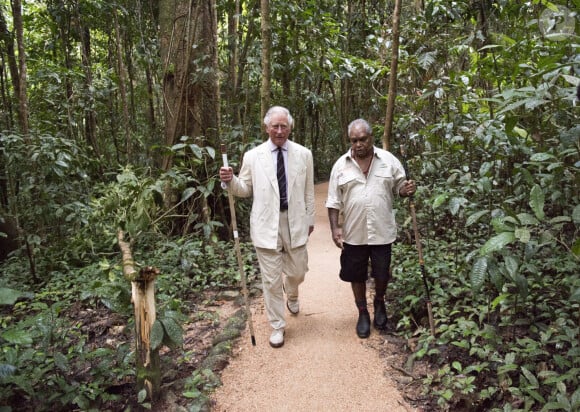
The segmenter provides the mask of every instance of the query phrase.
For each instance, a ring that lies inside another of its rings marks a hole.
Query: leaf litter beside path
[[[183,347],[179,349],[162,348],[160,354],[162,365],[162,383],[161,396],[153,406],[155,411],[188,411],[193,410],[210,411],[212,407],[209,396],[215,387],[221,385],[220,374],[228,364],[238,340],[246,327],[246,315],[243,309],[241,295],[236,291],[208,292],[203,301],[189,304],[196,306],[183,326]],[[434,373],[426,362],[415,362],[412,371],[404,370],[414,345],[411,341],[398,337],[388,332],[373,335],[363,343],[376,351],[384,362],[384,373],[390,377],[408,402],[419,411],[436,411],[437,407],[435,400],[423,394],[422,379],[429,373]],[[134,331],[132,322],[127,325],[124,317],[102,306],[97,309],[76,307],[68,313],[88,336],[87,349],[92,350],[99,348],[117,348],[128,343],[132,345]],[[112,382],[107,391],[118,396],[117,400],[107,402],[100,410],[120,411],[141,409],[135,391],[134,375],[130,375],[117,382]],[[93,365],[85,365],[83,370],[72,371],[81,381],[89,379],[88,372]],[[260,294],[257,288],[252,288],[252,295]]]

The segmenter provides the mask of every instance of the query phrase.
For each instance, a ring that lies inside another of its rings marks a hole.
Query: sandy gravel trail
[[[371,345],[383,339],[373,328],[369,339],[362,340],[357,337],[355,327],[357,314],[349,284],[339,281],[338,276],[340,250],[332,243],[325,204],[327,184],[318,184],[316,188],[316,225],[308,243],[309,257],[309,271],[300,289],[301,312],[296,316],[288,316],[284,347],[277,349],[270,348],[268,341],[271,330],[267,320],[261,297],[253,300],[252,309],[256,346],[252,346],[248,329],[236,344],[230,364],[222,372],[222,384],[212,396],[215,411],[229,412],[270,411],[361,411],[406,412],[415,411],[403,398],[393,381],[385,373],[385,361]]]

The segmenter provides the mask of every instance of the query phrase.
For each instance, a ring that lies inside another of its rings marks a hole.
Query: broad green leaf
[[[541,222],[544,218],[544,193],[539,185],[534,185],[530,193],[530,199],[529,204],[531,208],[534,212],[535,215]]]
[[[527,368],[522,366],[521,369],[522,372],[525,377],[532,386],[530,387],[534,388],[538,388],[539,386],[538,380],[537,379],[532,372],[530,372]]]
[[[13,289],[7,288],[0,288],[0,305],[6,305],[10,306],[13,305],[22,294],[21,292]]]
[[[164,334],[164,330],[163,326],[159,320],[160,319],[156,319],[152,326],[150,333],[150,349],[155,350],[159,349],[163,341]]]
[[[498,368],[498,374],[500,375],[505,374],[512,371],[516,371],[518,369],[518,365],[512,363],[508,363],[510,364],[503,365]]]
[[[531,237],[531,233],[528,229],[524,228],[517,228],[514,232],[515,237],[521,242],[523,243],[527,243],[529,242]]]
[[[564,74],[560,76],[574,86],[576,86],[580,85],[580,79],[577,77],[572,76]]]
[[[467,203],[467,199],[460,197],[455,197],[450,200],[449,205],[449,209],[452,215],[457,215],[459,208]]]
[[[505,364],[513,364],[515,363],[516,355],[514,352],[509,352],[505,354],[504,360]]]
[[[69,370],[69,365],[68,360],[65,355],[59,352],[55,352],[54,355],[54,360],[55,364],[61,371],[66,372]]]
[[[500,305],[511,296],[509,293],[505,293],[496,297],[491,303],[491,309],[495,310],[496,309],[498,305]]]
[[[0,379],[1,379],[5,378],[14,374],[17,369],[15,366],[8,364],[0,364]]]
[[[474,294],[477,294],[481,289],[485,281],[486,274],[487,272],[488,258],[484,256],[480,257],[475,261],[471,271],[470,276],[471,287]]]
[[[518,274],[514,278],[514,283],[515,283],[518,290],[519,295],[524,299],[527,298],[528,294],[528,283],[527,279],[523,276]]]
[[[580,238],[579,238],[575,240],[574,243],[572,247],[572,253],[576,256],[580,256]]]
[[[514,229],[515,228],[511,225],[507,223],[509,223],[509,219],[505,217],[492,218],[491,223],[496,233],[500,233],[508,231],[513,231]]]
[[[506,246],[514,242],[515,238],[514,232],[503,232],[488,240],[482,247],[480,250],[480,256],[486,256],[494,252],[501,250]]]
[[[190,144],[189,146],[193,153],[198,159],[202,159],[203,157],[203,152],[201,148],[196,144]]]
[[[192,187],[189,187],[183,191],[181,198],[181,202],[183,202],[189,198],[195,193],[196,189]]]
[[[539,222],[534,216],[528,213],[521,213],[517,215],[518,220],[521,225],[537,225]]]
[[[545,403],[545,399],[544,398],[537,390],[528,388],[525,388],[526,393],[527,393],[537,401],[541,404],[543,404]]]
[[[188,146],[184,143],[178,143],[171,146],[171,150],[175,152],[182,149],[186,146]]]
[[[440,206],[448,199],[448,195],[444,193],[439,195],[434,199],[432,207],[433,209],[437,209]]]
[[[572,302],[580,302],[580,288],[577,288],[571,295],[569,299]]]
[[[572,218],[575,224],[580,225],[580,204],[579,204],[575,206],[575,207],[572,214]]]
[[[475,223],[477,223],[482,216],[489,213],[489,210],[483,210],[472,214],[467,218],[466,222],[465,227],[468,227]]]
[[[487,271],[489,275],[490,279],[492,283],[495,287],[497,291],[501,291],[506,280],[495,261],[491,260],[488,262],[488,266]]]
[[[522,138],[526,139],[528,136],[529,135],[527,131],[526,130],[521,128],[517,126],[514,126],[512,130]]]
[[[147,390],[145,389],[141,389],[138,393],[138,401],[141,405],[147,398]]]
[[[492,164],[493,163],[485,161],[487,162],[483,162],[479,170],[479,175],[482,177],[488,174],[488,172],[491,170]]]
[[[182,346],[183,342],[183,331],[180,325],[174,319],[170,318],[165,318],[160,320],[165,331],[165,336],[164,342],[170,347],[178,347]]]
[[[518,272],[519,267],[519,263],[517,258],[513,256],[508,256],[504,258],[505,267],[511,279],[512,278],[513,279]]]
[[[212,159],[215,159],[215,156],[216,152],[214,148],[210,146],[207,146],[206,149],[209,155]]]
[[[550,224],[555,225],[561,223],[566,223],[571,221],[571,218],[568,216],[557,216],[549,220],[549,222]]]
[[[505,112],[510,111],[516,109],[521,106],[526,104],[526,100],[524,99],[523,99],[510,104],[505,107],[499,111],[499,114],[503,114]],[[514,130],[516,129],[515,127]]]
[[[17,345],[29,345],[33,343],[32,337],[30,335],[27,331],[10,329],[4,332],[0,335],[2,338],[10,343]]]
[[[535,153],[530,157],[530,161],[541,162],[553,159],[555,158],[555,156],[549,153]]]
[[[526,100],[525,105],[526,109],[531,110],[535,108],[545,104],[549,102],[548,101],[542,98],[533,97]]]

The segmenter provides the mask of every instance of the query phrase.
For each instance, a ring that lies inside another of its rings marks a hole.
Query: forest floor
[[[319,183],[316,187],[316,225],[308,243],[309,271],[300,289],[300,313],[294,317],[288,313],[284,347],[276,349],[269,347],[270,327],[266,317],[259,285],[250,285],[252,318],[256,345],[252,343],[239,292],[233,291],[217,293],[196,304],[190,321],[184,325],[184,342],[182,350],[164,350],[161,354],[163,372],[161,398],[151,408],[156,411],[177,411],[204,410],[220,412],[253,411],[383,411],[420,412],[438,410],[434,398],[422,393],[422,380],[429,373],[434,373],[426,362],[415,362],[410,366],[410,356],[414,350],[414,340],[402,339],[389,331],[395,328],[389,321],[388,330],[380,332],[373,328],[368,339],[359,339],[355,331],[357,312],[349,285],[338,279],[340,250],[331,241],[325,202],[327,185]],[[94,338],[93,345],[114,345],[116,333],[122,333],[120,323],[104,314],[93,313],[93,324],[84,314],[84,324]],[[117,383],[109,392],[121,394],[120,400],[107,403],[106,409],[112,411],[139,410],[133,381]],[[368,299],[372,318],[372,298],[369,294]]]

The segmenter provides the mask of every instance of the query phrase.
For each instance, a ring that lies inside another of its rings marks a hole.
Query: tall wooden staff
[[[435,330],[429,286],[423,257],[422,246],[417,223],[414,199],[414,195],[410,195],[409,198],[410,209],[412,220],[415,240],[419,261],[422,278],[426,297],[426,303],[428,314],[430,328],[432,336],[435,336]],[[405,144],[403,140],[400,145],[400,149],[403,160],[403,164],[405,172],[406,178],[408,181],[410,178],[407,163]]]
[[[256,343],[250,306],[245,274],[238,235],[234,198],[233,194],[228,190],[228,196],[231,219],[231,223],[233,234],[241,282],[242,291],[250,332],[252,345],[256,346]],[[223,161],[223,166],[227,168],[228,164],[226,145],[221,143],[220,147]]]

